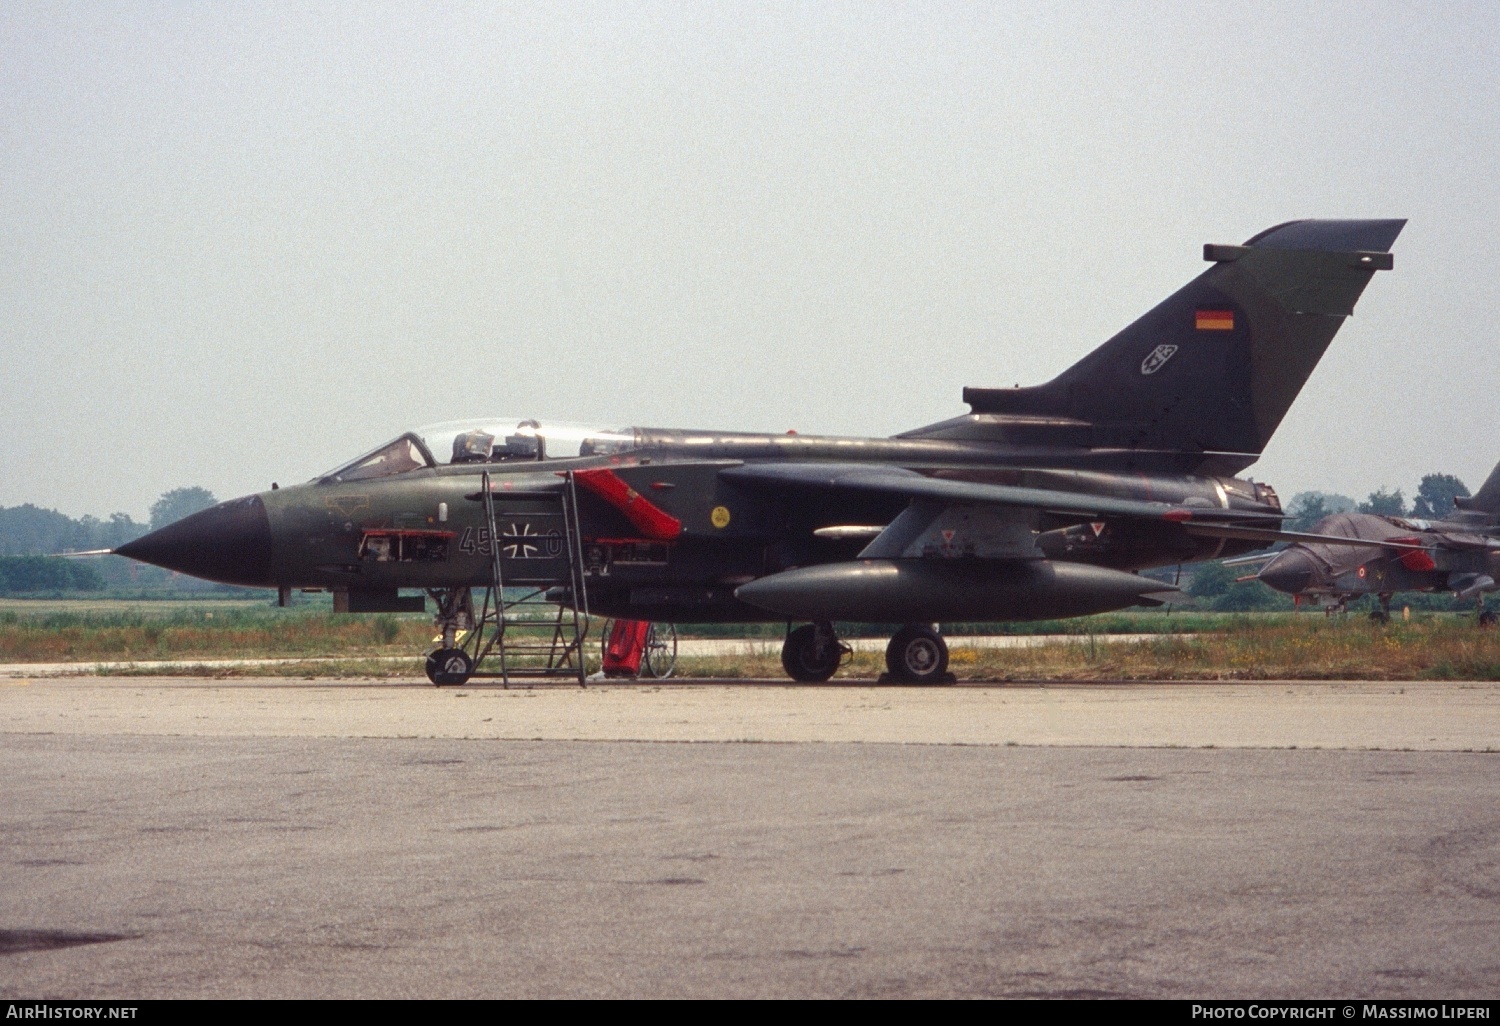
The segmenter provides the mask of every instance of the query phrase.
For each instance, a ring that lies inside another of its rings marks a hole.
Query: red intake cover
[[[1407,570],[1414,572],[1423,572],[1435,570],[1436,564],[1428,549],[1407,549],[1400,557],[1400,561]],[[1416,545],[1421,544],[1421,539],[1414,537],[1390,539],[1388,541]]]
[[[608,676],[636,676],[639,672],[651,622],[622,619],[616,619],[613,624],[605,649],[602,670]]]
[[[662,510],[633,489],[611,469],[600,469],[574,471],[574,477],[577,482],[621,511],[626,517],[647,539],[669,541],[678,537],[682,530],[681,521]]]

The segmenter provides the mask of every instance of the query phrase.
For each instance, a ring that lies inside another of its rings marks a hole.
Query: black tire
[[[822,682],[831,678],[842,660],[843,650],[836,640],[826,646],[823,652],[818,651],[817,628],[813,625],[805,625],[790,632],[784,642],[781,658],[786,673],[794,680],[801,682]]]
[[[886,649],[886,662],[891,678],[901,682],[924,684],[942,682],[947,678],[948,649],[944,640],[936,631],[926,625],[910,625],[898,631]]]
[[[603,621],[600,636],[600,645],[601,671],[602,673],[603,660],[608,657],[608,653],[609,639],[613,628],[614,622],[614,618],[608,618]]]
[[[428,655],[425,665],[425,671],[430,681],[437,686],[453,686],[465,684],[473,672],[473,660],[461,649],[452,648],[438,650]]]
[[[652,623],[648,631],[641,665],[640,676],[655,679],[665,679],[670,677],[675,670],[677,655],[677,636],[674,623]]]
[[[1500,621],[1500,615],[1493,611],[1483,611],[1478,618],[1478,626],[1482,628],[1494,628]]]

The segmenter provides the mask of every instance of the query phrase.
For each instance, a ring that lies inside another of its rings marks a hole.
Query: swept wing
[[[1123,498],[1105,495],[931,477],[912,470],[897,467],[830,463],[778,463],[742,465],[721,471],[721,477],[736,484],[766,487],[792,487],[873,492],[964,505],[989,505],[1038,511],[1078,520],[1108,517],[1129,517],[1180,522],[1241,523],[1263,525],[1279,523],[1279,514]]]

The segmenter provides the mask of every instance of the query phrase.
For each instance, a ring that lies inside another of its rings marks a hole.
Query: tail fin
[[[1455,498],[1455,505],[1460,509],[1500,515],[1500,464],[1497,464],[1483,484],[1473,496]]]
[[[1092,448],[1231,455],[1227,462],[1247,466],[1261,452],[1376,270],[1392,267],[1389,251],[1405,220],[1303,220],[1268,229],[1239,246],[1205,245],[1204,256],[1215,265],[1050,383],[1028,388],[963,390],[973,414],[910,435],[1083,444]],[[1044,437],[1051,426],[1058,438]]]

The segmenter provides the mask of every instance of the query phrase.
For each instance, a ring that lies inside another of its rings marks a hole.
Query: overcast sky
[[[413,425],[490,413],[620,424],[886,435],[963,412],[962,386],[1047,381],[1200,271],[1203,242],[1239,242],[1267,226],[1298,217],[1410,217],[1392,272],[1379,274],[1254,469],[1286,495],[1316,487],[1361,496],[1382,484],[1412,491],[1423,472],[1447,471],[1476,487],[1500,457],[1498,307],[1500,303],[1500,9],[1493,4],[618,3],[24,3],[0,4],[0,503],[141,518],[164,489],[198,484],[225,498],[309,477]]]

